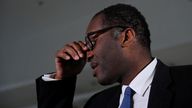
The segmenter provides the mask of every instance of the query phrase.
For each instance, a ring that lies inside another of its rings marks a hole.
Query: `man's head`
[[[90,50],[88,53],[92,55],[88,55],[91,60],[91,65],[94,71],[94,74],[97,78],[99,82],[100,83],[105,85],[120,81],[120,82],[127,77],[131,76],[131,72],[133,69],[137,70],[137,66],[136,59],[140,58],[137,53],[150,52],[150,34],[148,28],[148,26],[144,18],[139,11],[135,8],[129,5],[123,4],[117,4],[104,9],[96,14],[92,19],[88,26],[87,30],[86,43]]]
[[[96,14],[95,15],[93,18],[94,18],[99,15],[103,14],[104,15],[103,20],[103,26],[107,26],[105,27],[117,25],[123,26],[127,26],[134,29],[135,32],[138,39],[142,46],[148,48],[150,51],[150,42],[151,44],[150,36],[150,32],[148,28],[148,25],[143,15],[134,7],[130,5],[124,4],[116,4],[118,5],[113,5],[102,10]]]

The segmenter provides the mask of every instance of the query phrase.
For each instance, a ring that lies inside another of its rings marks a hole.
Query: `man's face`
[[[115,28],[106,31],[95,38],[96,35],[90,36],[90,40],[95,40],[95,45],[92,51],[91,51],[87,53],[92,53],[91,66],[93,70],[93,74],[97,79],[100,84],[105,85],[111,84],[117,82],[120,78],[121,80],[122,73],[123,59],[122,48],[118,40],[113,37],[114,32],[113,32]],[[98,15],[90,22],[87,29],[87,33],[88,33],[100,30],[107,27],[103,27],[103,24],[102,15]]]

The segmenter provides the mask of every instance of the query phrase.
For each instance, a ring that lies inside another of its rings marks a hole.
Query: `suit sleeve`
[[[74,94],[76,83],[76,76],[74,77],[66,78],[62,80],[56,81],[43,81],[41,77],[39,77],[36,81],[37,101],[38,103],[38,108],[70,108],[74,107],[72,106]]]

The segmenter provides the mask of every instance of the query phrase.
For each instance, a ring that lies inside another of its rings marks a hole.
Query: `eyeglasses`
[[[108,31],[109,30],[113,29],[114,28],[122,28],[123,30],[122,31],[126,28],[128,28],[128,26],[122,26],[118,25],[116,26],[106,27],[106,28],[99,30],[93,32],[87,33],[87,36],[85,36],[85,41],[87,46],[89,50],[93,50],[95,46],[96,42],[96,38],[97,38],[102,34]]]

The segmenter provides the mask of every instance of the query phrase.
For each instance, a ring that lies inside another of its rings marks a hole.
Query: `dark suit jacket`
[[[192,108],[192,66],[179,66],[169,67],[165,65],[160,61],[158,59],[158,62],[156,68],[156,72],[153,79],[148,103],[148,108]],[[72,108],[72,104],[75,88],[76,77],[72,77],[74,78],[69,78],[54,82],[45,82],[41,80],[41,78],[37,79],[37,92],[38,104],[38,108]],[[87,103],[86,104],[84,108],[118,108],[120,95],[121,93],[121,85],[118,85],[105,90],[98,93],[91,97]]]

